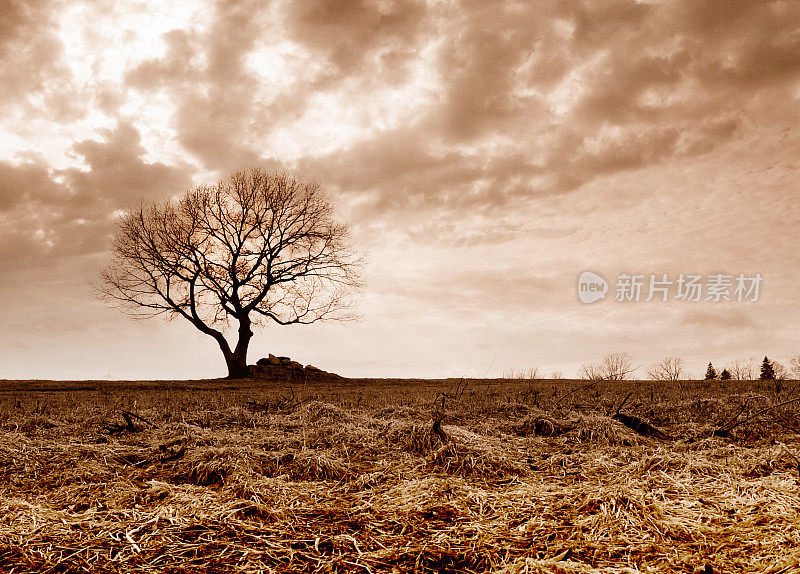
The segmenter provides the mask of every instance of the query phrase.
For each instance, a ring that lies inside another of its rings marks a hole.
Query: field
[[[561,380],[346,380],[324,383],[246,380],[236,383],[220,381],[76,382],[0,381],[0,572],[81,572],[499,572],[749,572],[800,573],[799,402],[764,410],[797,397],[796,385],[753,382],[596,382]],[[648,437],[612,418],[618,412],[643,419],[669,436]]]

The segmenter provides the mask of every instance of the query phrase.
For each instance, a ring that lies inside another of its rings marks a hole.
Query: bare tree
[[[604,378],[611,381],[624,380],[631,370],[632,362],[631,356],[627,353],[610,353],[605,356],[602,361],[600,367],[601,373]]]
[[[201,332],[214,338],[223,352],[230,379],[247,376],[247,350],[255,326],[272,322],[283,325],[312,323],[319,320],[353,318],[351,294],[360,287],[361,260],[354,253],[347,226],[334,220],[332,204],[318,184],[281,174],[271,174],[256,168],[238,172],[214,186],[199,185],[176,201],[144,205],[121,216],[112,245],[113,263],[102,273],[99,291],[106,299],[136,318],[160,316],[185,318]],[[233,347],[224,334],[234,322],[238,336]]]
[[[800,354],[791,358],[789,362],[789,368],[791,373],[796,379],[800,379]]]
[[[539,377],[539,371],[538,367],[534,367],[526,370],[515,371],[514,369],[503,370],[503,378],[513,380],[525,380],[523,379],[534,380]]]
[[[776,361],[772,361],[772,365],[774,374],[776,380],[781,381],[785,381],[789,379],[789,369],[782,364]]]
[[[755,366],[752,359],[744,359],[738,358],[733,361],[728,369],[733,380],[753,380],[755,376]]]
[[[648,375],[652,380],[675,381],[682,379],[684,374],[683,362],[681,358],[675,357],[668,357],[652,365],[648,371]]]
[[[600,364],[592,363],[585,363],[581,365],[578,374],[579,378],[586,380],[595,380],[603,378],[603,374],[602,369]]]

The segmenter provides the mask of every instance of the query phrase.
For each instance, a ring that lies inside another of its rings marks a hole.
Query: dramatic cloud
[[[219,2],[215,8],[213,25],[205,32],[174,30],[164,35],[167,51],[165,57],[147,60],[127,73],[127,85],[149,93],[161,90],[168,91],[175,107],[171,122],[177,133],[177,139],[184,148],[200,160],[206,169],[228,171],[247,165],[258,163],[260,155],[255,149],[256,132],[267,127],[259,122],[261,105],[257,100],[258,80],[254,72],[245,65],[245,57],[254,47],[259,35],[264,33],[263,17],[264,3],[255,1]]]
[[[0,338],[14,356],[34,357],[48,331],[24,325],[57,324],[63,333],[117,333],[127,343],[140,333],[86,297],[86,287],[102,264],[117,212],[141,201],[161,200],[255,163],[317,179],[330,191],[370,260],[363,322],[333,336],[323,327],[263,335],[262,343],[286,345],[285,353],[307,354],[311,345],[344,374],[462,375],[494,363],[498,368],[539,366],[567,371],[610,350],[642,354],[642,361],[678,353],[701,367],[714,356],[790,353],[796,273],[798,156],[800,109],[800,3],[785,1],[545,1],[466,0],[455,2],[400,0],[213,0],[126,3],[0,1],[0,264],[8,277],[2,288],[4,306],[24,290],[32,301],[3,324],[6,334],[28,328],[27,351]],[[587,268],[613,278],[620,273],[764,273],[764,298],[746,309],[702,303],[690,309],[673,301],[660,307],[606,301],[583,307],[575,295],[575,278]],[[64,293],[64,301],[41,315],[35,304]],[[174,355],[190,357],[193,341],[181,342],[176,334]],[[188,358],[177,371],[205,376]],[[133,365],[122,374],[156,376]],[[713,342],[702,336],[708,329],[720,334]]]
[[[189,172],[186,167],[170,167],[158,162],[148,163],[141,157],[147,152],[140,144],[140,132],[129,123],[121,122],[114,130],[101,130],[102,141],[86,140],[75,143],[71,150],[87,164],[88,169],[73,168],[54,170],[38,159],[16,165],[0,161],[0,244],[0,261],[7,270],[16,267],[51,266],[53,259],[104,252],[112,229],[114,211],[135,205],[140,201],[160,200],[182,192],[190,186]]]
[[[6,110],[19,112],[34,106],[43,107],[51,114],[51,121],[62,121],[75,118],[79,112],[73,108],[69,98],[64,97],[64,92],[70,89],[71,74],[63,62],[63,44],[58,36],[57,13],[60,3],[44,1],[2,0],[0,4],[0,60],[4,63],[0,69],[0,102]]]
[[[72,150],[88,164],[88,170],[69,169],[61,172],[70,186],[74,197],[70,198],[70,204],[102,204],[107,210],[127,207],[141,199],[145,201],[157,200],[181,193],[190,187],[189,170],[186,166],[174,167],[158,162],[147,162],[143,157],[147,151],[141,144],[140,132],[131,124],[122,120],[114,130],[100,130],[104,141],[86,140],[75,143]]]
[[[29,161],[19,165],[14,165],[7,162],[0,162],[0,213],[8,213],[23,204],[36,203],[51,203],[59,198],[60,190],[60,185],[51,179],[47,166],[41,162]]]
[[[555,193],[566,193],[603,176],[706,154],[742,135],[740,128],[751,117],[775,113],[769,98],[789,98],[798,76],[796,6],[754,3],[729,7],[734,14],[707,15],[695,3],[675,6],[627,2],[606,2],[567,8],[560,4],[541,3],[534,12],[522,4],[481,2],[453,9],[429,7],[427,15],[439,24],[429,60],[419,60],[436,80],[436,98],[420,107],[414,121],[388,129],[367,132],[365,138],[344,149],[305,159],[297,164],[345,190],[371,191],[380,204],[399,202],[419,206],[419,201],[473,210],[478,203],[491,206],[515,197],[524,200]],[[744,21],[758,21],[760,27],[736,29]],[[746,87],[732,80],[738,77],[751,79]],[[750,64],[761,53],[765,60]],[[713,26],[697,25],[707,19]]]
[[[301,0],[287,3],[286,23],[292,38],[321,55],[334,70],[324,72],[332,83],[334,77],[340,81],[355,75],[364,75],[364,66],[377,67],[376,72],[380,75],[389,71],[389,76],[401,81],[404,65],[413,58],[417,34],[426,13],[425,3],[414,0],[392,0],[381,3],[364,0],[355,1],[341,0]]]

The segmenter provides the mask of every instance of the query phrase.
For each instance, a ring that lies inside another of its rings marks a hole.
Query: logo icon
[[[582,303],[589,304],[604,299],[608,291],[608,284],[603,277],[593,272],[585,271],[580,274],[578,281],[578,297]]]

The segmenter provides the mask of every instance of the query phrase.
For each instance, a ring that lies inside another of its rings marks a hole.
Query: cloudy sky
[[[637,365],[672,355],[682,357],[696,377],[710,360],[720,367],[738,358],[771,356],[784,363],[800,352],[798,164],[800,157],[800,3],[792,1],[437,1],[396,0],[150,1],[0,0],[0,378],[199,378],[225,375],[225,364],[215,342],[179,321],[134,321],[92,298],[90,286],[107,263],[109,238],[119,213],[142,200],[161,200],[251,165],[288,170],[323,184],[369,261],[359,323],[266,328],[251,345],[251,362],[271,352],[351,376],[498,376],[511,369],[574,375],[582,363],[598,361],[606,352],[629,352]],[[697,274],[706,291],[713,275],[731,276],[730,301],[678,299],[677,278]],[[577,297],[578,276],[590,269],[609,283],[607,298],[587,305]],[[642,275],[641,299],[616,301],[620,275]],[[763,276],[757,301],[735,296],[736,276]],[[667,297],[647,301],[651,274],[672,281]]]

